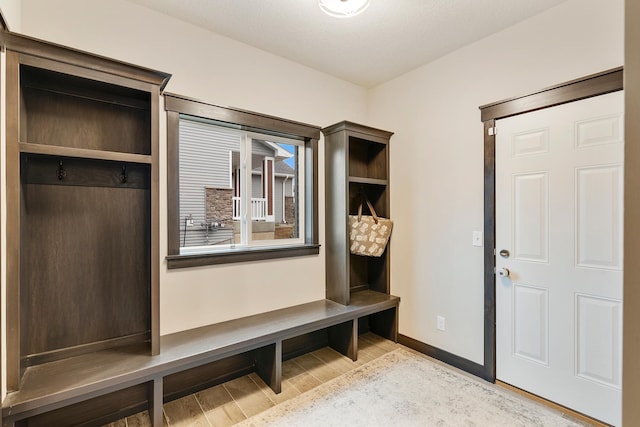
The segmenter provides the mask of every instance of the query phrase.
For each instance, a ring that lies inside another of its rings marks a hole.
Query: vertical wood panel
[[[357,360],[358,338],[358,320],[354,318],[354,320],[330,327],[328,331],[329,345],[335,350],[355,361]]]
[[[180,235],[179,226],[175,225],[179,223],[179,114],[172,111],[167,111],[167,193],[168,253],[170,255],[179,255]]]
[[[160,203],[159,178],[160,174],[159,153],[159,117],[160,113],[159,106],[159,87],[150,85],[150,98],[151,103],[149,113],[151,126],[150,133],[150,138],[152,162],[151,167],[151,179],[150,210],[150,216],[147,227],[150,227],[150,245],[148,252],[150,268],[149,279],[149,291],[150,305],[149,309],[151,338],[151,354],[156,355],[160,353],[160,251]],[[140,228],[145,224],[139,224]]]
[[[398,308],[396,307],[391,309],[370,315],[369,320],[371,331],[380,336],[394,342],[398,342]]]
[[[282,363],[282,341],[279,340],[275,343],[256,350],[255,367],[257,373],[264,382],[277,394],[281,392]]]
[[[23,357],[108,339],[149,331],[150,296],[148,287],[150,277],[149,236],[149,190],[140,189],[23,184],[26,203],[22,219],[21,268],[20,296],[22,315],[21,353]]]
[[[6,197],[7,209],[6,216],[7,244],[6,263],[7,267],[6,276],[7,283],[6,298],[6,337],[7,391],[18,390],[21,372],[20,361],[20,309],[19,305],[20,271],[20,212],[22,205],[20,185],[19,136],[19,111],[20,105],[19,82],[19,70],[18,55],[13,52],[7,52],[6,79],[6,160]]]
[[[495,381],[496,369],[496,338],[495,285],[495,191],[495,135],[490,135],[489,129],[494,128],[495,120],[491,119],[484,122],[483,132],[484,146],[484,356],[483,377],[490,382]]]
[[[636,327],[640,322],[640,265],[637,261],[640,257],[640,199],[640,127],[640,63],[640,3],[636,0],[625,0],[625,90],[625,173],[624,184],[625,190],[624,211],[624,302],[623,325],[633,325],[633,327],[623,327],[624,338],[623,353],[623,425],[627,426],[632,425],[640,419],[640,406],[638,402],[640,395],[640,369],[636,369],[640,352],[640,328]]]
[[[4,114],[5,105],[1,101],[5,93],[0,89],[0,111],[0,115]],[[5,31],[6,27],[1,11],[0,12],[0,30]],[[0,331],[4,331],[5,323],[3,316],[0,316]],[[0,369],[0,386],[4,383],[3,377],[3,373],[4,369]],[[0,60],[4,64],[6,64],[6,55],[0,54]],[[0,292],[0,307],[4,299],[3,292]],[[2,227],[0,227],[0,242],[2,241],[3,235],[2,231]],[[0,189],[0,200],[2,195],[6,190],[1,188]],[[0,355],[5,347],[4,345],[0,344]],[[0,257],[3,257],[4,255],[3,251],[0,248]],[[0,73],[0,78],[5,77],[6,79],[6,74]],[[2,425],[2,415],[0,411],[0,425]],[[2,268],[0,264],[0,277],[2,277]],[[0,83],[0,88],[3,86]],[[0,65],[0,70],[2,67]],[[1,332],[0,335],[1,338]]]
[[[350,296],[348,279],[350,272],[349,254],[346,223],[348,206],[346,158],[347,150],[347,139],[343,132],[325,135],[325,227],[326,237],[325,241],[326,251],[326,297],[341,304],[348,305]]]
[[[6,26],[4,18],[0,10],[0,30],[6,30]],[[5,319],[0,315],[0,331],[4,331],[5,326]],[[0,101],[0,115],[4,114],[6,105],[7,104]],[[0,369],[0,385],[4,384],[4,378],[3,369]],[[0,61],[6,65],[6,55],[0,54]],[[5,299],[2,292],[0,292],[0,307]],[[1,89],[0,92],[0,100],[2,100],[5,94]],[[6,190],[0,187],[0,200],[2,195]],[[2,231],[2,227],[0,227],[0,242],[2,241],[3,235]],[[0,248],[0,258],[6,255]],[[0,354],[2,353],[1,349],[5,349],[4,345],[0,344]],[[1,79],[4,75],[5,79],[7,75],[0,72],[0,77]],[[3,273],[1,265],[0,266],[0,276],[1,278]],[[0,412],[0,425],[2,425],[2,415]],[[5,73],[6,73],[6,66],[5,68]],[[2,86],[0,83],[0,89]],[[0,70],[2,67],[0,65]],[[0,335],[1,338],[1,332]]]
[[[149,413],[153,427],[163,427],[163,381],[162,377],[158,377],[149,383]]]

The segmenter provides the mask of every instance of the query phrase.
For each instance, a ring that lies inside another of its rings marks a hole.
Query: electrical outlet
[[[479,247],[483,246],[483,232],[481,231],[473,231],[472,240],[472,245],[475,246]]]
[[[445,331],[445,317],[441,316],[437,316],[437,329],[441,331]]]

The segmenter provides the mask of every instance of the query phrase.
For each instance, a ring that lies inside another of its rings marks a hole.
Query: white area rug
[[[557,413],[526,399],[465,375],[402,349],[398,349],[295,398],[278,405],[239,424],[240,427],[259,426],[302,426],[306,427],[347,426],[517,426],[581,426]]]

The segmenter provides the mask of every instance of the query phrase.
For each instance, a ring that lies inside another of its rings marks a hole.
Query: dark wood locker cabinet
[[[363,196],[371,202],[379,216],[390,218],[389,181],[389,140],[393,133],[345,121],[322,129],[325,139],[325,208],[326,298],[348,306],[354,297],[362,297],[373,292],[390,294],[389,273],[390,251],[388,247],[380,258],[354,255],[349,252],[348,223],[348,215],[356,213]],[[365,203],[363,210],[364,215],[369,213]]]
[[[10,33],[2,33],[2,41],[7,50],[6,82],[7,144],[7,379],[9,391],[17,389],[21,375],[29,367],[84,353],[135,343],[149,343],[150,354],[159,353],[159,306],[158,145],[159,95],[169,75],[50,44]]]

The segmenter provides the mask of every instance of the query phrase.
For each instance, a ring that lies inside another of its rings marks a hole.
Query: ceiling
[[[455,50],[559,4],[567,0],[372,0],[368,9],[360,15],[346,19],[333,18],[324,14],[313,0],[128,0],[138,4],[337,77],[365,87],[372,87],[405,73]]]

